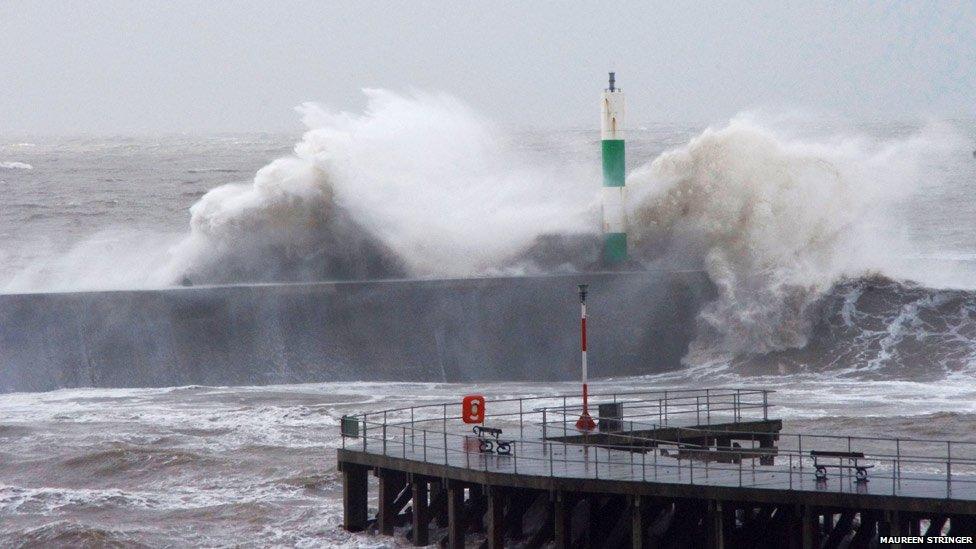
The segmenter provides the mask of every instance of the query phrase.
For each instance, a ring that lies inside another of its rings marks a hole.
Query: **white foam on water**
[[[194,284],[242,279],[313,279],[333,263],[370,263],[362,254],[388,255],[407,277],[471,276],[522,273],[527,267],[515,258],[541,234],[598,233],[599,229],[599,166],[569,164],[559,156],[532,151],[461,101],[446,94],[367,89],[367,107],[359,114],[308,103],[298,109],[308,129],[292,153],[261,168],[250,182],[233,182],[210,190],[191,207],[188,234],[153,234],[112,227],[74,246],[69,252],[37,261],[6,282],[5,291],[153,288],[179,284],[188,274]],[[954,129],[935,123],[875,138],[851,130],[811,137],[790,129],[788,118],[764,122],[744,114],[723,125],[707,129],[686,144],[647,159],[628,179],[629,231],[635,259],[656,267],[690,266],[705,269],[720,294],[699,313],[699,334],[685,362],[702,364],[806,346],[815,322],[814,306],[840,279],[878,273],[940,287],[976,283],[972,269],[926,269],[923,262],[903,260],[929,253],[901,231],[905,206],[918,196],[947,191],[945,167],[970,146]]]
[[[153,389],[76,389],[34,394],[20,393],[0,400],[0,426],[23,426],[27,432],[2,434],[4,454],[18,458],[0,463],[0,514],[28,525],[63,520],[98,529],[118,529],[117,524],[151,520],[154,526],[150,533],[125,533],[157,540],[170,536],[185,543],[215,545],[254,542],[267,545],[367,547],[395,544],[392,538],[348,534],[341,530],[341,492],[334,469],[335,448],[341,445],[336,419],[346,413],[372,412],[393,407],[456,401],[463,393],[485,393],[490,402],[515,395],[569,393],[578,390],[578,383],[445,384],[363,382],[243,387],[188,387]],[[956,422],[973,422],[976,415],[976,389],[957,380],[922,382],[841,379],[819,373],[784,376],[746,376],[718,363],[665,374],[593,382],[592,393],[713,386],[771,387],[772,416],[786,419],[786,432],[795,422],[838,421],[854,413],[878,424],[876,435],[887,435],[885,423],[942,411],[962,414]],[[25,461],[54,474],[17,481]],[[248,519],[233,529],[225,528],[227,513],[239,514],[246,511]],[[199,458],[172,462],[150,457],[193,454]],[[442,411],[438,406],[416,416],[439,417]],[[179,527],[193,520],[194,531],[180,533]],[[116,448],[128,448],[121,458],[112,450]]]
[[[924,127],[911,135],[875,141],[858,135],[816,140],[788,137],[748,117],[739,117],[723,127],[710,128],[684,146],[664,153],[629,176],[631,235],[639,256],[679,258],[685,264],[689,258],[706,270],[718,290],[719,298],[706,306],[699,315],[703,332],[693,347],[689,361],[701,363],[725,357],[804,347],[814,325],[813,308],[817,301],[843,277],[858,277],[874,272],[889,273],[891,255],[899,256],[911,246],[895,228],[899,220],[891,215],[893,206],[912,194],[919,185],[941,175],[927,167],[927,163],[960,150],[965,140],[945,127]],[[910,273],[899,263],[892,276],[913,274],[916,280],[927,282],[925,268]]]
[[[368,105],[364,113],[337,112],[309,102],[298,108],[308,129],[291,157],[276,160],[258,172],[253,183],[228,185],[210,191],[191,208],[191,234],[171,251],[170,277],[196,270],[230,252],[261,253],[260,238],[288,239],[297,253],[312,253],[321,247],[342,249],[348,241],[321,242],[308,226],[344,223],[339,211],[347,212],[365,234],[392,250],[405,264],[411,276],[455,276],[503,270],[506,259],[542,233],[569,233],[592,230],[587,217],[598,191],[586,178],[540,156],[531,159],[507,143],[508,137],[460,101],[444,94],[415,93],[407,95],[367,88]]]

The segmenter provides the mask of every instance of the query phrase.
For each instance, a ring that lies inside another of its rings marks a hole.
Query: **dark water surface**
[[[490,398],[575,391],[575,384],[495,384],[488,386],[449,384],[337,383],[267,387],[77,390],[2,395],[0,403],[0,546],[116,544],[156,546],[374,546],[394,543],[390,539],[353,536],[341,531],[341,485],[335,469],[335,449],[339,446],[338,419],[346,413],[453,400],[469,392],[482,392]],[[936,382],[885,382],[833,379],[828,376],[741,378],[722,368],[667,375],[597,382],[593,391],[623,391],[702,386],[706,383],[773,386],[774,415],[785,418],[785,431],[915,437],[947,437],[976,441],[976,389],[949,379]]]

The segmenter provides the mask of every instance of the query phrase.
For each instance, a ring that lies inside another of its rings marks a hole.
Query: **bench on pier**
[[[512,440],[501,440],[500,438],[503,432],[501,428],[493,428],[476,425],[471,429],[479,441],[479,450],[483,453],[496,453],[500,455],[510,455],[512,452],[512,445],[516,441]]]
[[[875,467],[873,464],[864,464],[860,461],[865,459],[865,455],[861,452],[820,451],[814,450],[809,453],[814,460],[815,476],[818,481],[825,481],[827,478],[827,468],[851,469],[855,470],[855,477],[857,482],[868,482],[867,469]],[[837,458],[839,463],[820,463],[821,459]]]

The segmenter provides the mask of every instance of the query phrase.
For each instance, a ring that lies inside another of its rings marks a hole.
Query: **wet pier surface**
[[[346,527],[352,531],[371,528],[390,535],[400,525],[405,536],[419,544],[441,525],[448,531],[438,533],[449,546],[484,543],[489,546],[580,545],[587,538],[643,546],[753,546],[760,540],[784,539],[796,547],[857,546],[859,539],[876,542],[883,535],[970,535],[976,522],[976,445],[947,441],[892,439],[783,433],[781,421],[771,418],[768,391],[713,389],[653,394],[596,396],[593,408],[612,415],[599,415],[602,430],[582,434],[573,426],[582,409],[574,397],[554,397],[488,402],[485,425],[502,430],[501,434],[479,436],[460,418],[460,403],[373,413],[344,420],[344,447],[337,456],[346,487]],[[444,507],[440,521],[430,511],[440,490],[452,488],[464,513]],[[376,519],[367,517],[367,472],[371,470],[380,478]],[[533,505],[537,507],[535,523],[515,525]],[[607,505],[616,510],[605,520],[597,520]],[[493,523],[492,505],[503,509]]]

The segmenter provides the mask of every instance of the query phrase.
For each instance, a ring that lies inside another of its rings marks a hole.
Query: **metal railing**
[[[470,428],[448,410],[460,410],[460,403],[423,405],[345,416],[357,425],[357,431],[341,438],[344,448],[455,467],[529,475],[646,481],[660,481],[729,486],[848,491],[875,494],[964,499],[976,499],[976,443],[936,440],[733,430],[723,429],[719,436],[706,428],[721,423],[741,423],[769,418],[769,391],[745,389],[706,389],[593,394],[590,403],[623,403],[623,431],[613,431],[612,443],[594,444],[552,438],[579,433],[573,425],[581,409],[576,396],[551,396],[490,400],[485,424],[503,428],[505,435],[517,431],[518,436],[502,436],[514,444],[512,455],[481,453]],[[853,469],[836,468],[825,483],[815,479],[811,450],[864,453],[863,463],[871,464],[870,482],[857,482]],[[684,433],[700,430],[705,443],[653,438],[654,429],[679,426]],[[736,446],[711,444],[715,438],[735,438]],[[768,441],[773,437],[778,442],[770,448]]]
[[[627,411],[626,420],[620,418],[626,426],[640,427],[645,426],[662,427],[692,425],[712,425],[714,419],[719,423],[738,423],[751,420],[767,420],[769,407],[768,398],[769,390],[730,389],[703,389],[699,390],[663,391],[658,398],[636,398],[628,394],[623,395],[611,394],[613,404],[622,404]],[[563,423],[573,424],[582,411],[582,404],[543,407],[536,410],[545,414],[546,418],[553,415],[562,418]],[[757,414],[755,418],[749,417],[753,412]]]

